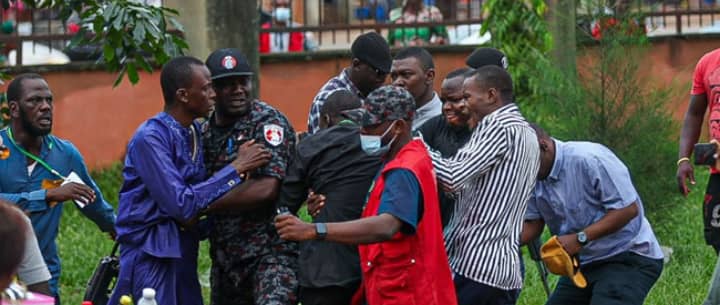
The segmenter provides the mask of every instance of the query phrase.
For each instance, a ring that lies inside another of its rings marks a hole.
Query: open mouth
[[[39,124],[44,125],[51,125],[52,123],[52,119],[50,118],[40,118],[38,121]]]

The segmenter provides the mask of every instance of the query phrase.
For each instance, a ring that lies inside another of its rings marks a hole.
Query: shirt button
[[[372,266],[371,262],[367,262],[367,266],[369,267]]]
[[[227,185],[231,187],[235,185],[235,181],[233,180],[231,180],[227,182]]]
[[[411,259],[410,261],[412,265],[413,264],[416,262],[415,259]]]

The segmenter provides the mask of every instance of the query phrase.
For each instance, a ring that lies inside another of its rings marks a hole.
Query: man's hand
[[[89,187],[85,185],[73,182],[71,182],[56,188],[46,190],[46,202],[64,202],[70,200],[76,200],[83,201],[89,204],[95,201],[96,197],[95,192]]]
[[[313,217],[317,217],[324,206],[325,202],[325,196],[320,194],[315,194],[315,193],[311,191],[308,196],[306,201],[307,205],[308,213]]]
[[[570,234],[559,236],[558,235],[558,240],[565,250],[570,256],[574,256],[575,254],[579,253],[582,248],[582,245],[578,242],[577,238],[577,234],[572,233],[574,234]]]
[[[236,159],[232,161],[231,165],[235,168],[238,173],[242,174],[256,169],[267,164],[271,158],[271,154],[265,149],[263,145],[255,144],[255,140],[250,140],[239,146]]]
[[[690,189],[686,183],[688,179],[691,185],[695,185],[696,182],[694,176],[694,171],[692,166],[689,161],[685,161],[680,163],[678,167],[676,176],[678,185],[678,189],[683,196],[687,196],[690,191]]]
[[[275,226],[279,235],[282,239],[294,241],[303,241],[316,239],[316,233],[315,226],[312,224],[306,223],[295,216],[291,215],[278,215],[275,219]]]

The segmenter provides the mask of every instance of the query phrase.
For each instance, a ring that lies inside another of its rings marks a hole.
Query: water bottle
[[[155,299],[156,292],[154,289],[150,288],[144,288],[142,292],[142,297],[138,303],[138,305],[157,305],[157,303]]]

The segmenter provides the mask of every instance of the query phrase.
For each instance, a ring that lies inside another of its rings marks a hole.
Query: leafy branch
[[[157,7],[129,0],[98,1],[88,0],[22,0],[28,7],[36,9],[59,9],[61,18],[65,20],[73,13],[77,13],[81,17],[80,29],[71,42],[70,46],[91,45],[102,45],[102,55],[98,61],[106,66],[109,71],[119,73],[113,85],[118,86],[126,74],[131,84],[136,84],[139,80],[138,70],[153,71],[152,63],[162,65],[174,56],[180,55],[190,47],[181,35],[183,28],[175,18],[179,13],[175,10],[164,7]],[[18,0],[0,0],[3,7],[8,8],[10,3]],[[170,31],[170,24],[175,31]]]

